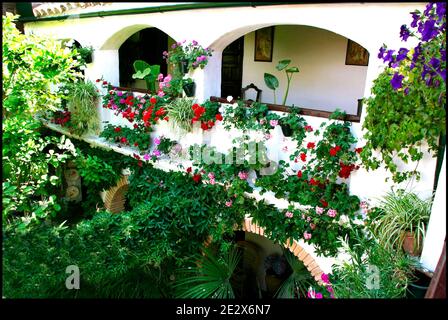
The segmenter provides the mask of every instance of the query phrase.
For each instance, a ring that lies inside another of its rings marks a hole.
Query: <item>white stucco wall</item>
[[[382,70],[382,63],[376,57],[379,48],[385,43],[391,48],[398,48],[404,45],[398,36],[401,24],[409,24],[411,20],[410,12],[416,9],[423,10],[426,3],[331,3],[327,4],[298,4],[273,6],[210,9],[102,17],[80,19],[75,15],[70,19],[55,21],[26,23],[24,31],[50,35],[61,39],[74,38],[84,46],[91,45],[95,48],[93,63],[88,66],[86,76],[93,80],[103,77],[115,85],[119,85],[118,49],[123,42],[135,32],[148,27],[157,27],[177,41],[188,40],[196,40],[205,47],[209,46],[216,51],[205,69],[195,71],[193,76],[197,84],[196,97],[200,102],[211,96],[219,96],[221,89],[221,64],[222,50],[233,41],[247,33],[246,42],[250,42],[251,32],[262,27],[277,25],[295,25],[308,26],[327,30],[357,42],[370,52],[370,59],[365,78],[365,86],[363,96],[369,96],[372,82]],[[360,197],[373,199],[382,195],[390,189],[392,182],[385,183],[386,173],[382,168],[372,173],[361,169],[353,174],[350,180],[350,191]],[[405,187],[411,188],[418,193],[427,194],[432,190],[436,160],[428,155],[419,163],[422,173],[422,179],[418,182],[414,181]],[[345,46],[336,38],[328,35],[327,41],[333,41],[336,52],[322,52],[323,58],[321,63],[325,65],[325,58],[339,60]],[[298,91],[303,87],[311,88],[311,84],[301,83],[301,76],[309,73],[308,66],[314,64],[312,60],[308,63],[296,63],[303,72],[294,78],[298,81]],[[433,241],[439,241],[441,231],[436,228],[430,228],[425,248],[433,246]],[[338,99],[347,98],[339,93],[332,91],[315,97],[333,103]],[[317,29],[305,28],[303,41],[312,41],[312,32]],[[364,67],[350,66],[350,71],[359,79],[363,79],[360,70]],[[354,124],[353,130],[358,137],[362,136],[361,125],[365,115],[364,111],[360,124]],[[275,41],[291,37],[286,33],[276,34]],[[350,93],[357,99],[361,91],[352,86]],[[103,120],[110,120],[114,118],[106,112],[102,112]],[[277,46],[280,51],[287,55],[290,49]],[[318,38],[313,45],[326,46]],[[321,123],[321,118],[306,119],[312,122]],[[440,214],[432,224],[442,223]],[[347,74],[344,78],[332,78],[339,82],[348,78]],[[253,52],[248,48],[247,57],[253,57]],[[316,107],[322,104],[310,100],[306,103],[314,103]],[[429,235],[434,232],[440,235],[436,238]],[[361,138],[358,147],[364,144]],[[269,90],[264,90],[263,94],[269,94]],[[299,101],[302,93],[297,93]],[[274,64],[278,58],[274,56]],[[333,91],[334,87],[326,87]],[[279,140],[278,145],[284,142]],[[432,257],[440,253],[434,253]]]
[[[356,114],[358,101],[363,97],[367,71],[367,66],[345,65],[347,45],[347,38],[326,30],[305,26],[275,26],[273,49],[273,62],[254,61],[255,32],[247,34],[244,39],[243,80],[243,87],[248,84],[253,83],[263,90],[261,101],[274,104],[273,91],[264,84],[264,72],[274,74],[279,80],[280,84],[277,90],[277,104],[282,103],[287,83],[285,72],[274,69],[279,60],[291,59],[290,67],[297,66],[300,72],[293,75],[287,100],[287,105],[294,105],[318,110],[333,111],[337,108],[345,111],[349,114]]]

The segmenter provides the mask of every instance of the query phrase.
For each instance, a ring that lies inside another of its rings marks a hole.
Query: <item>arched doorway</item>
[[[165,75],[167,74],[167,66],[166,62],[163,58],[163,52],[168,50],[169,46],[175,41],[161,30],[153,27],[140,30],[131,35],[120,47],[118,52],[119,56],[119,70],[120,86],[146,89],[144,81],[133,79],[131,75],[135,73],[133,66],[134,61],[139,60],[145,61],[151,65],[160,65],[160,72]]]

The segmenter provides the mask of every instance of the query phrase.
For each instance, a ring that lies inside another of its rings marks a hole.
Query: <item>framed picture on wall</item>
[[[272,62],[273,47],[274,33],[274,26],[261,29],[255,31],[255,49],[254,60],[257,61]]]
[[[349,65],[368,66],[369,54],[367,50],[363,47],[357,43],[349,39],[348,40],[345,65]]]

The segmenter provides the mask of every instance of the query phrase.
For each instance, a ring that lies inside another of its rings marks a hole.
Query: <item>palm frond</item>
[[[302,262],[288,250],[286,248],[284,251],[284,255],[286,259],[292,270],[291,275],[285,280],[277,291],[275,295],[278,298],[294,298],[298,295],[305,295],[311,285],[313,285],[313,278],[310,273]]]
[[[230,250],[228,254],[219,259],[208,249],[204,250],[205,255],[199,255],[195,256],[197,263],[197,268],[187,268],[180,271],[183,275],[182,279],[177,282],[175,286],[176,290],[176,295],[180,298],[235,298],[233,289],[230,283],[230,280],[241,258],[241,254],[235,247]]]

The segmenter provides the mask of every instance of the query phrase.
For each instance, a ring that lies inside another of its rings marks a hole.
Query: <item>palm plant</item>
[[[204,255],[198,255],[194,257],[197,262],[197,268],[188,268],[181,270],[183,277],[175,286],[178,298],[235,298],[235,296],[230,280],[241,258],[241,253],[236,247],[232,247],[227,254],[219,258],[214,255],[209,249],[204,249]]]
[[[379,206],[383,212],[372,224],[372,231],[378,238],[380,243],[387,248],[391,249],[393,248],[401,250],[405,238],[405,234],[409,232],[414,235],[413,247],[415,251],[418,251],[424,238],[426,230],[426,226],[430,216],[432,203],[432,197],[422,201],[416,194],[402,190],[395,191],[397,192],[392,191],[387,193],[380,202]]]
[[[74,132],[80,135],[90,131],[97,131],[99,127],[99,116],[96,108],[97,100],[99,96],[96,86],[90,81],[85,82],[82,81],[68,85],[70,92],[67,101],[67,107],[71,114],[71,119],[70,119]]]
[[[286,248],[284,251],[284,256],[286,259],[292,270],[292,272],[286,280],[285,280],[277,291],[275,295],[278,298],[293,298],[302,296],[306,296],[309,287],[314,284],[313,278],[310,273],[306,268],[302,261],[301,261],[288,250]]]
[[[177,98],[170,103],[166,108],[172,126],[180,128],[184,131],[189,132],[192,130],[192,120],[194,116],[194,112],[192,108],[193,100],[189,98]]]

